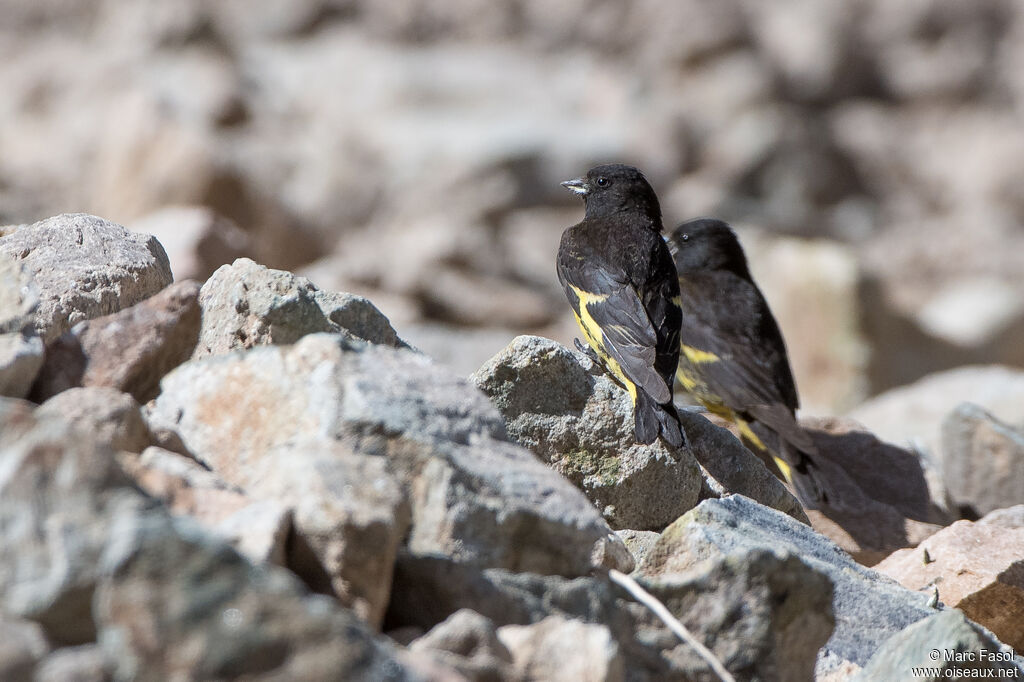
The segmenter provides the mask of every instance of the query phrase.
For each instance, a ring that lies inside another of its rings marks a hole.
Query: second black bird
[[[745,442],[754,449],[769,455],[807,508],[816,508],[829,499],[815,458],[818,454],[813,441],[795,419],[798,397],[783,338],[764,297],[750,275],[745,255],[735,234],[725,222],[711,219],[699,219],[680,225],[669,238],[678,271],[682,312],[680,361],[677,376],[682,386],[710,411],[736,423]]]
[[[680,321],[679,288],[672,257],[662,237],[661,207],[653,190],[639,170],[627,165],[614,164],[595,167],[584,176],[561,184],[584,197],[585,220],[563,232],[557,259],[557,274],[588,345],[609,373],[628,390],[634,405],[635,436],[640,443],[653,443],[660,435],[670,446],[679,447],[686,441],[672,399],[673,376],[678,362]]]

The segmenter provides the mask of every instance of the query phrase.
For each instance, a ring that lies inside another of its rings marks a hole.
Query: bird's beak
[[[589,192],[590,187],[583,177],[565,181],[559,184],[573,192],[580,195],[585,195]]]

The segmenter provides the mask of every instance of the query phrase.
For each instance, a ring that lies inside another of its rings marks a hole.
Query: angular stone
[[[1019,657],[1015,662],[1010,650],[980,631],[959,610],[949,609],[930,616],[909,626],[886,641],[859,673],[852,678],[852,682],[886,682],[897,679],[911,679],[938,682],[949,679],[1020,678],[1024,673]]]
[[[778,554],[766,549],[753,549],[748,552],[715,557],[684,571],[642,569],[637,575],[643,585],[664,604],[700,641],[708,643],[709,649],[737,679],[772,679],[795,680],[812,678],[818,652],[828,640],[835,624],[832,608],[833,589],[830,579],[792,554]],[[677,666],[696,678],[707,670],[707,664],[687,643],[678,643],[666,653]]]
[[[101,218],[84,214],[62,214],[18,229],[0,238],[0,253],[5,253],[22,262],[39,288],[40,301],[34,313],[34,328],[47,342],[59,336],[80,321],[109,314],[130,306],[156,293],[171,283],[172,277],[166,254],[153,236],[135,233]]]
[[[33,398],[40,402],[66,389],[78,386],[100,386],[114,388],[132,395],[143,404],[158,394],[160,379],[173,368],[190,357],[197,342],[201,313],[198,304],[199,284],[192,281],[179,281],[147,299],[113,314],[79,323],[47,346],[46,361],[33,389]]]
[[[960,610],[970,618],[989,629],[1002,641],[1017,649],[1024,649],[1024,561],[1020,549],[1024,544],[1024,528],[1010,528],[991,523],[985,524],[962,520],[941,530],[913,549],[900,550],[875,566],[876,570],[895,579],[909,589],[927,591],[936,588],[941,601]]]
[[[293,344],[305,335],[322,332],[337,333],[378,344],[399,347],[404,346],[385,316],[368,300],[355,295],[320,290],[308,280],[285,271],[269,269],[246,258],[240,258],[230,265],[219,267],[203,286],[200,295],[202,322],[199,338],[193,357],[198,358],[267,344],[280,345]]]
[[[121,466],[144,491],[161,501],[174,513],[190,516],[214,534],[223,537],[254,563],[270,562],[284,567],[286,543],[292,528],[292,510],[272,501],[255,502],[239,489],[228,484],[212,472],[184,456],[152,446],[147,448],[138,456],[126,456],[119,459]]]
[[[35,335],[34,331],[29,330],[25,332],[16,332],[0,334],[0,396],[19,398],[28,396],[37,375],[44,362],[44,345],[41,338]]]
[[[657,532],[649,531],[619,530],[615,532],[623,542],[634,558],[636,564],[640,565],[645,557],[657,542],[660,536]]]
[[[614,528],[660,529],[696,504],[701,484],[700,471],[687,448],[671,449],[659,440],[651,445],[637,444],[634,431],[633,408],[626,391],[614,383],[581,354],[574,353],[555,342],[538,337],[520,336],[476,372],[472,379],[502,413],[510,438],[526,447],[583,490]]]
[[[458,610],[408,646],[411,651],[430,652],[434,657],[457,670],[472,682],[483,682],[513,679],[512,655],[498,637],[497,626],[489,619],[469,609]]]
[[[559,616],[550,616],[539,622],[529,625],[509,625],[498,629],[498,638],[512,654],[515,670],[522,679],[541,680],[570,679],[592,682],[624,682],[626,673],[625,664],[619,646],[606,626],[567,619]]]
[[[1012,427],[998,420],[979,406],[969,403],[961,403],[942,423],[941,466],[946,487],[954,503],[961,509],[968,509],[979,516],[994,510],[1024,503],[1024,429]]]
[[[82,387],[69,390],[59,394],[39,406],[37,412],[40,417],[50,417],[62,420],[97,442],[117,450],[139,453],[150,445],[151,439],[146,423],[142,416],[140,406],[132,396],[112,388],[92,387]]]
[[[109,542],[99,564],[103,579],[94,603],[101,647],[115,664],[117,679],[135,678],[141,674],[165,677],[184,672],[192,679],[218,679],[247,676],[269,679],[315,679],[319,678],[401,680],[413,677],[397,660],[397,650],[381,638],[375,638],[353,613],[337,607],[330,598],[309,594],[290,572],[273,567],[252,565],[226,545],[204,533],[190,520],[159,514],[121,516],[111,525]]]
[[[833,583],[832,607],[835,617],[835,629],[820,653],[815,672],[816,676],[827,674],[847,661],[863,666],[878,647],[890,636],[931,613],[927,605],[928,595],[912,592],[878,573],[860,565],[833,543],[803,524],[780,512],[767,508],[739,495],[718,500],[706,500],[665,530],[659,542],[646,557],[639,570],[641,575],[684,572],[709,559],[741,557],[756,549],[794,555],[810,567],[826,575]]]

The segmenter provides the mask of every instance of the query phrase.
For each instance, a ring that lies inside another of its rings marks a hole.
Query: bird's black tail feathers
[[[644,444],[651,444],[660,436],[670,447],[677,448],[683,446],[686,442],[677,411],[671,401],[663,404],[658,404],[642,389],[638,388],[634,405],[635,417],[635,433],[637,441]]]
[[[820,509],[824,506],[831,506],[838,501],[836,496],[832,493],[820,467],[808,456],[783,440],[781,444],[782,457],[789,465],[790,481],[801,504],[808,509]]]

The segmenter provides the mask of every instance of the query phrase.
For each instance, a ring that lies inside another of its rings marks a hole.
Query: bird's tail
[[[674,448],[682,447],[686,442],[677,411],[671,401],[663,404],[656,403],[644,390],[638,388],[634,401],[635,433],[637,441],[644,444],[653,443],[660,435],[667,444]]]
[[[828,505],[834,502],[834,496],[830,494],[827,482],[822,474],[821,470],[807,454],[797,449],[791,444],[783,440],[780,443],[781,455],[772,454],[773,459],[780,470],[793,488],[801,504],[808,509],[819,509],[824,505]]]

